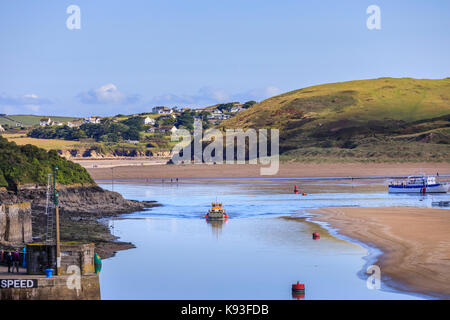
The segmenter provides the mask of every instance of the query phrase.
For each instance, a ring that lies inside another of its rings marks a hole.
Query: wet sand
[[[335,207],[311,210],[311,212],[321,214],[313,220],[327,222],[340,233],[381,249],[383,253],[378,258],[376,264],[380,266],[382,277],[387,276],[394,280],[389,283],[394,288],[422,293],[450,300],[450,210],[407,207],[364,208]]]
[[[208,178],[212,179],[219,178],[242,178],[305,177],[340,177],[373,176],[406,176],[418,173],[419,170],[427,174],[450,174],[450,163],[329,163],[318,164],[304,163],[281,163],[277,175],[267,176],[260,175],[260,165],[239,164],[219,165],[194,164],[188,165],[163,165],[152,162],[130,162],[127,160],[98,160],[86,162],[78,162],[82,165],[84,165],[94,179],[99,180],[111,179],[112,175],[116,179],[165,179],[176,178],[183,179]]]

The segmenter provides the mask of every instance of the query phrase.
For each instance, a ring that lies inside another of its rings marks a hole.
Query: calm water
[[[100,278],[102,299],[292,299],[290,285],[298,280],[306,285],[306,299],[417,299],[422,297],[393,291],[382,282],[382,290],[367,290],[365,276],[362,272],[369,265],[367,249],[356,243],[339,238],[304,218],[294,219],[282,218],[294,215],[298,217],[308,216],[306,209],[328,206],[409,206],[431,207],[431,200],[448,200],[448,196],[429,196],[389,195],[384,191],[359,193],[369,186],[362,184],[313,183],[300,186],[312,193],[306,197],[292,194],[292,185],[283,183],[254,183],[241,181],[237,183],[148,184],[115,184],[114,189],[128,199],[145,200],[155,200],[164,205],[147,211],[137,212],[109,222],[115,235],[136,245],[136,249],[118,252],[115,257],[104,261]],[[215,197],[222,201],[231,218],[224,223],[207,223],[203,217]],[[321,232],[321,239],[317,242],[310,238],[313,231]],[[102,188],[111,189],[111,184],[103,184]]]

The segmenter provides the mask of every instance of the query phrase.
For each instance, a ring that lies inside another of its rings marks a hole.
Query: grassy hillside
[[[45,118],[50,116],[26,115],[8,115],[4,116],[0,116],[0,124],[7,124],[11,126],[15,126],[17,122],[21,124],[21,125],[26,127],[29,126],[39,125],[40,121],[41,118]],[[51,116],[50,117],[53,121],[61,122],[65,122],[72,121],[77,119],[79,118],[71,117]]]
[[[47,174],[52,172],[52,169],[56,164],[59,168],[57,178],[57,182],[64,185],[75,184],[94,184],[93,180],[85,169],[79,165],[66,160],[58,155],[56,151],[52,150],[48,152],[45,150],[31,145],[19,146],[0,136],[0,187],[4,187],[14,190],[18,185],[30,183],[45,185],[47,182]]]
[[[448,160],[450,153],[450,78],[436,80],[403,78],[399,79],[389,78],[363,80],[320,85],[289,92],[263,101],[221,124],[222,128],[280,128],[280,151],[286,159],[294,158],[303,160],[325,158],[340,159],[348,157],[366,160],[384,159],[411,160]]]

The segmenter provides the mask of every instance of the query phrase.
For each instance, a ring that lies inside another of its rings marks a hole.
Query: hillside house
[[[144,124],[147,125],[153,125],[155,124],[155,120],[153,118],[147,117],[144,119]]]
[[[243,106],[234,106],[230,108],[229,112],[232,113],[236,113],[240,112],[244,110],[245,109],[241,107]]]
[[[163,126],[158,128],[158,131],[162,133],[173,133],[177,131],[178,129],[174,126],[171,127],[167,126]]]
[[[153,107],[152,110],[153,113],[162,114],[170,114],[174,111],[173,110],[166,106],[155,106],[157,107]]]
[[[100,124],[99,123],[101,122],[101,118],[97,116],[93,116],[85,118],[84,119],[84,123]]]
[[[158,120],[162,120],[172,118],[172,119],[176,119],[176,116],[172,114],[167,114],[169,115],[163,115],[158,118]]]
[[[68,122],[67,125],[68,126],[71,128],[79,127],[83,124],[82,123],[81,121],[71,121],[73,122]]]
[[[5,130],[0,124],[0,132],[4,132]]]
[[[41,119],[40,120],[40,126],[48,126],[52,125],[52,121],[51,118],[43,118]]]

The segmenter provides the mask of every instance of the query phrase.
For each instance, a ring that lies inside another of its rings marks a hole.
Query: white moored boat
[[[398,180],[394,181],[389,184],[389,193],[447,193],[449,189],[449,184],[445,183],[441,183],[437,182],[435,176],[418,175],[414,176],[410,176],[405,180]]]

